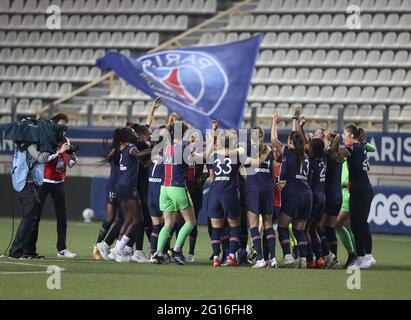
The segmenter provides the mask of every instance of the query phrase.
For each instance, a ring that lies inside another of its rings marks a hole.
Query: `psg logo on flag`
[[[142,65],[142,71],[141,76],[144,77],[151,89],[164,100],[169,100],[182,107],[199,113],[208,116],[212,114],[219,106],[223,100],[228,90],[229,83],[227,73],[222,64],[214,57],[208,53],[193,51],[185,51],[174,50],[155,53],[142,56],[138,60]]]

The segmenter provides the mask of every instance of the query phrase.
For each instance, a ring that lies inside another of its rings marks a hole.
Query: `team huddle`
[[[337,234],[347,251],[348,259],[343,268],[370,268],[375,262],[372,253],[372,239],[367,220],[374,193],[368,177],[367,152],[375,151],[374,147],[366,142],[364,130],[354,125],[347,126],[342,136],[330,130],[319,129],[313,134],[304,132],[305,118],[299,114],[299,108],[294,108],[291,131],[286,142],[279,141],[277,127],[282,117],[278,112],[273,115],[270,144],[264,144],[264,130],[258,127],[247,130],[246,138],[236,129],[219,129],[217,120],[213,121],[203,144],[203,136],[197,131],[191,130],[172,113],[166,124],[151,132],[151,124],[160,102],[158,97],[154,102],[144,125],[127,123],[125,127],[114,130],[112,143],[102,164],[110,164],[111,169],[106,188],[106,215],[93,250],[93,259],[114,260],[118,262],[150,262],[158,264],[174,262],[180,265],[194,261],[198,231],[196,222],[201,208],[208,214],[208,231],[211,243],[211,260],[214,267],[225,266],[252,265],[252,268],[277,267],[322,268],[335,268],[339,266],[337,255]],[[283,253],[281,263],[276,260],[276,228]],[[143,245],[145,234],[150,242],[150,256],[144,254]],[[203,201],[204,184],[208,180],[209,184],[207,201]],[[189,248],[187,256],[183,255],[183,246],[189,237]],[[175,234],[174,246],[170,244]]]

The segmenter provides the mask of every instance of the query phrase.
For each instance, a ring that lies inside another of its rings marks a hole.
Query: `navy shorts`
[[[192,193],[191,191],[190,194],[193,204],[195,211],[199,211],[202,207],[203,197],[203,189],[201,188],[195,187]]]
[[[325,209],[324,210],[327,216],[338,216],[339,213],[341,209],[343,201],[342,195],[342,191],[336,193],[332,192],[326,193]]]
[[[137,191],[137,187],[136,186],[122,185],[117,185],[116,190],[118,192],[116,192],[118,200],[119,201],[123,202],[131,200],[139,200],[139,196]]]
[[[238,192],[234,190],[229,192],[214,191],[210,189],[208,201],[208,213],[210,218],[219,219],[227,218],[232,219],[238,218],[240,214],[240,208],[239,197]]]
[[[247,209],[248,211],[256,214],[269,215],[273,215],[274,191],[247,191],[246,195]]]
[[[310,219],[310,216],[312,208],[312,193],[301,193],[296,192],[292,193],[288,193],[287,198],[284,204],[281,208],[281,212],[283,212],[289,216],[294,219],[301,220],[306,220]]]
[[[246,187],[245,183],[239,183],[239,191],[240,197],[239,202],[240,200],[240,206],[245,208],[246,206]]]
[[[325,203],[325,195],[323,194],[321,195],[313,193],[313,198],[311,214],[310,218],[311,220],[319,222],[321,219],[322,214],[324,213]]]
[[[151,190],[149,189],[147,200],[147,204],[150,216],[153,217],[161,217],[162,215],[162,213],[159,206],[160,191],[160,187],[157,192],[155,190]]]
[[[107,191],[106,192],[106,203],[109,204],[114,205],[118,205],[118,198],[117,193],[113,190],[109,190]]]
[[[326,197],[325,207],[324,212],[325,210],[326,215],[331,216],[338,216],[342,206],[342,198],[336,198],[338,199]]]
[[[106,203],[108,204],[117,205],[118,203],[117,199],[117,195],[115,191],[114,186],[113,187],[112,183],[107,183],[106,186]]]

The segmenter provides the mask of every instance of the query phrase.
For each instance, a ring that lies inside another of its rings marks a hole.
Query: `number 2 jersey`
[[[346,146],[350,154],[350,155],[347,159],[347,163],[349,174],[349,188],[350,192],[357,189],[368,188],[372,188],[368,175],[368,171],[369,167],[366,149],[362,144],[358,143],[354,143],[350,146]]]
[[[310,184],[313,195],[313,200],[311,216],[312,219],[315,218],[319,219],[321,216],[325,207],[325,185],[327,165],[327,161],[326,154],[324,153],[317,157],[311,157],[309,161],[310,161]]]

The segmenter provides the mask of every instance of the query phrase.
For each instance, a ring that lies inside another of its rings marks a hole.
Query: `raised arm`
[[[133,157],[137,158],[142,157],[146,155],[149,155],[151,153],[152,149],[147,149],[140,151],[136,148],[138,147],[134,147],[130,150],[130,153]]]
[[[300,107],[296,106],[294,106],[293,109],[292,126],[292,131],[295,131],[300,133],[301,135],[300,127],[298,123],[298,119],[300,114]]]
[[[212,130],[208,136],[206,136],[206,146],[204,154],[204,159],[208,159],[214,150],[214,145],[215,133],[218,127],[218,120],[212,120],[211,127]]]
[[[174,112],[170,114],[168,118],[167,125],[166,123],[166,128],[164,128],[168,130],[175,124],[173,123],[179,119],[179,118],[177,113]]]
[[[309,142],[305,133],[304,126],[306,124],[306,120],[304,116],[300,117],[299,126],[299,133],[302,135],[304,143],[305,149],[308,150],[309,148]]]
[[[278,139],[278,124],[281,119],[281,115],[277,112],[275,112],[273,116],[271,131],[271,140],[272,148],[274,148],[280,150],[283,154],[284,146]]]
[[[272,149],[271,148],[267,146],[264,153],[260,154],[258,158],[247,157],[243,164],[246,166],[258,166],[265,160]]]
[[[151,127],[152,121],[153,123],[154,115],[155,111],[160,107],[161,103],[160,99],[158,96],[153,102],[149,113],[147,116],[145,123],[146,126]]]

